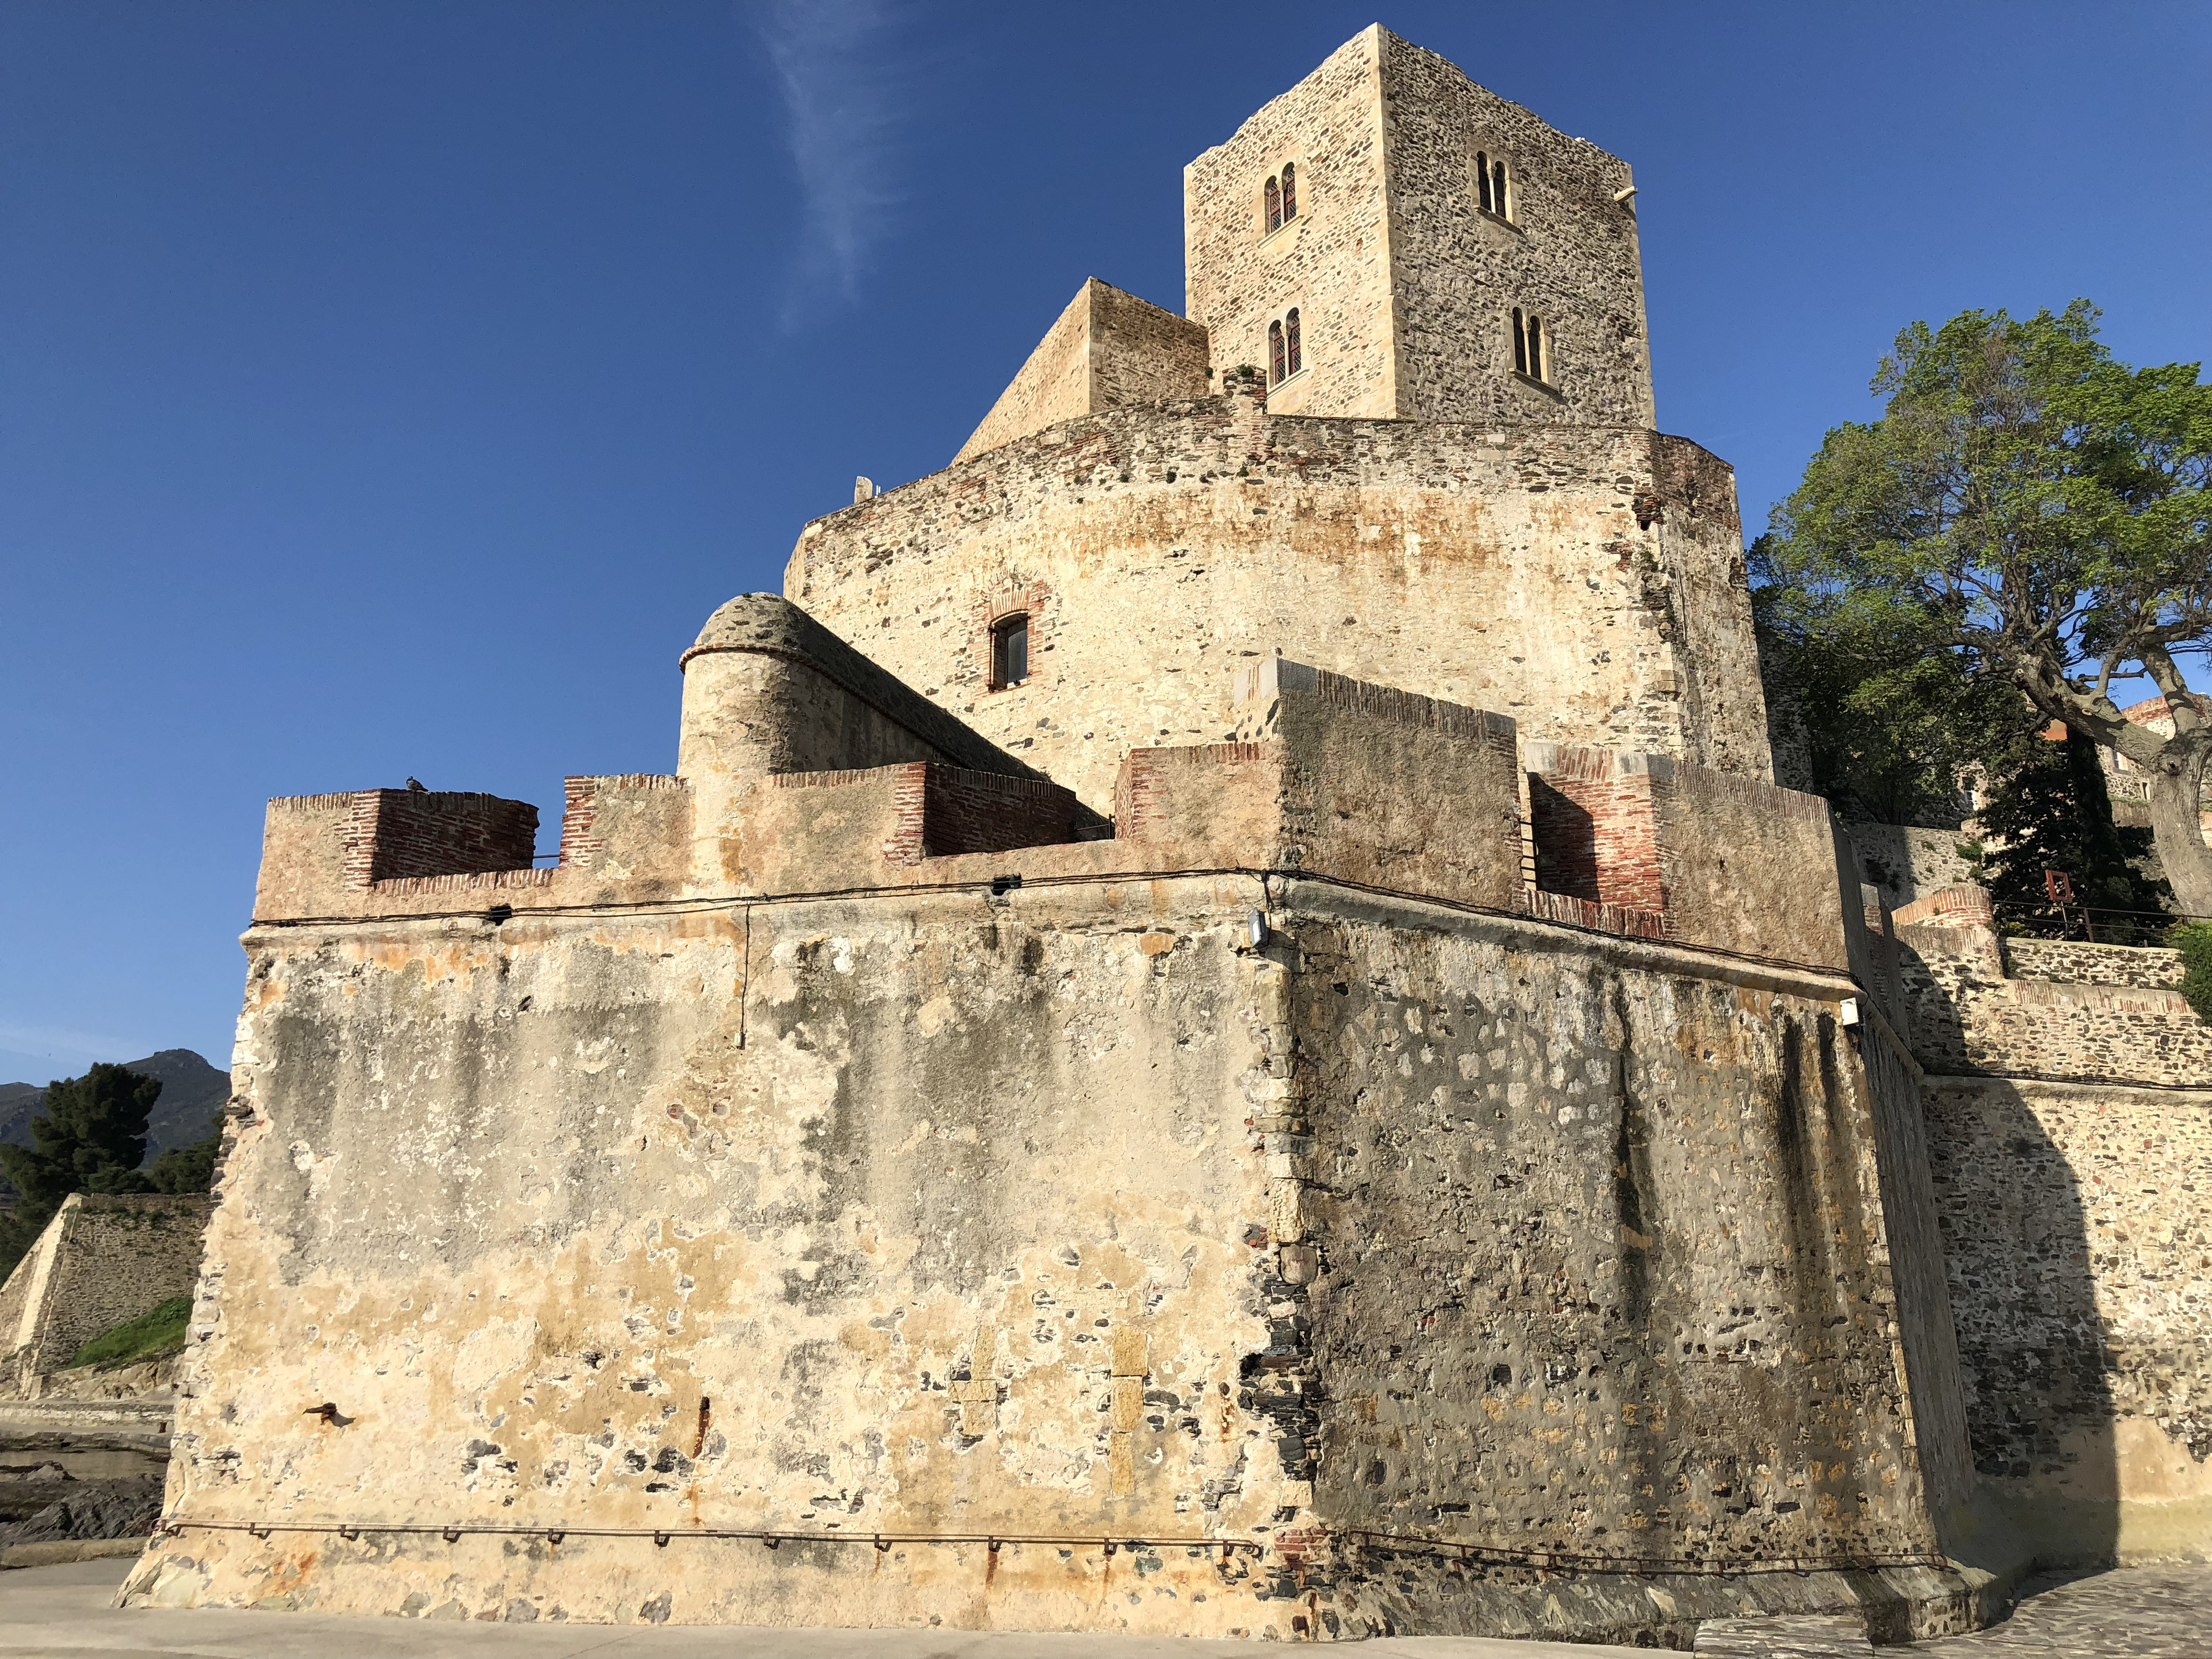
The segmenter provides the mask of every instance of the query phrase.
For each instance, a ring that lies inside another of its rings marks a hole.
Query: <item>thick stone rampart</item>
[[[149,1194],[105,1195],[71,1194],[0,1289],[0,1354],[6,1361],[5,1385],[26,1398],[38,1398],[41,1379],[68,1366],[84,1343],[175,1297],[192,1294],[199,1272],[202,1237],[211,1207],[207,1198]]]
[[[1270,416],[1241,392],[1220,398],[1095,415],[1042,431],[811,524],[786,569],[785,593],[968,726],[1107,812],[1121,756],[1134,748],[1220,741],[1231,677],[1255,657],[1279,653],[1354,677],[1514,718],[1524,737],[1664,754],[1757,779],[1769,776],[1768,750],[1731,474],[1695,446],[1638,429],[1557,426],[1509,428]],[[1014,687],[993,686],[987,632],[1010,609],[1030,615],[1030,676]]]

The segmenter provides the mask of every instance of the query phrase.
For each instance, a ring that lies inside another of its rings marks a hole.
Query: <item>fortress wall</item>
[[[1185,167],[1186,317],[1209,330],[1212,365],[1219,371],[1267,364],[1267,324],[1293,306],[1299,307],[1306,372],[1276,389],[1277,412],[1389,418],[1404,413],[1389,278],[1391,224],[1384,191],[1384,128],[1380,76],[1382,31],[1370,27],[1335,52],[1314,73],[1253,114],[1225,143],[1207,150]],[[1266,233],[1262,187],[1287,161],[1295,167],[1300,213],[1272,235]]]
[[[640,1619],[918,1622],[927,1610],[977,1620],[992,1582],[1043,1623],[1087,1618],[1101,1563],[1047,1549],[1002,1562],[975,1546],[776,1552],[589,1537],[592,1527],[768,1527],[831,1537],[884,1533],[1263,1537],[1291,1492],[1249,1402],[1242,1358],[1268,1346],[1259,1266],[1269,1253],[1264,1156],[1246,1121],[1274,1086],[1259,1000],[1277,965],[1236,950],[1257,884],[1236,878],[757,908],[750,915],[515,920],[491,938],[434,923],[250,935],[257,1000],[240,1026],[240,1078],[251,1109],[230,1155],[179,1432],[171,1509],[185,1521],[447,1522],[563,1528],[567,1542],[409,1540],[192,1530],[155,1548],[139,1587],[156,1600],[264,1601],[335,1610]],[[1207,1629],[1247,1617],[1182,1601],[1129,1611],[1132,1624]],[[1218,1588],[1217,1553],[1168,1570]],[[328,1399],[343,1421],[301,1416],[298,1401]]]
[[[103,1195],[70,1194],[0,1295],[0,1352],[13,1351],[15,1369],[24,1382],[65,1368],[85,1342],[174,1297],[192,1294],[199,1273],[202,1235],[211,1208],[207,1198],[147,1194]]]
[[[1054,428],[809,525],[786,570],[786,595],[982,734],[1107,811],[1122,755],[1135,748],[1222,740],[1233,672],[1276,651],[1346,675],[1513,717],[1523,736],[1676,756],[1758,778],[1769,772],[1763,700],[1749,669],[1733,680],[1729,653],[1690,654],[1699,641],[1740,636],[1742,662],[1754,655],[1740,548],[1733,545],[1734,504],[1678,493],[1697,480],[1643,432],[1572,426],[1508,429],[1255,416],[1242,395],[1157,410],[1116,411]],[[1025,684],[994,691],[977,645],[991,594],[1033,584],[1055,595]]]
[[[1563,135],[1526,109],[1478,86],[1449,60],[1383,31],[1381,37],[1390,210],[1390,246],[1397,270],[1395,313],[1401,333],[1398,414],[1423,420],[1521,422],[1588,421],[1608,425],[1655,424],[1635,208],[1612,198],[1633,181],[1629,166],[1586,141]],[[1553,391],[1516,378],[1510,323],[1512,307],[1541,315],[1553,337]],[[1481,211],[1471,165],[1476,152],[1506,158],[1510,172],[1511,221]]]
[[[1983,1502],[1998,1519],[2021,1528],[2044,1558],[2056,1563],[2194,1554],[2212,1551],[2212,1313],[2204,1292],[2212,1237],[2197,1195],[2212,1189],[2212,1088],[2162,1089],[1929,1076],[1923,1088],[1933,1177],[1942,1210],[1944,1258],[1968,1389],[1971,1438]]]

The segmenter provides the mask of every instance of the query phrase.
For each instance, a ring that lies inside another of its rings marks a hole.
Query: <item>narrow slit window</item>
[[[1279,321],[1269,324],[1268,341],[1271,376],[1271,384],[1279,384],[1286,376],[1286,350],[1285,331],[1282,323]]]
[[[1540,317],[1531,314],[1527,320],[1527,352],[1528,362],[1528,372],[1532,378],[1540,380],[1546,380],[1545,362],[1546,341],[1543,325]]]
[[[1278,180],[1275,177],[1270,176],[1263,187],[1267,229],[1271,233],[1279,228],[1284,221],[1283,200]]]
[[[1500,157],[1491,162],[1491,192],[1493,211],[1501,218],[1510,219],[1508,172],[1505,161]]]
[[[1295,375],[1302,370],[1302,361],[1299,310],[1294,307],[1287,313],[1284,324],[1285,375]]]
[[[994,689],[1007,689],[1022,684],[1029,676],[1029,618],[1026,613],[1018,613],[1000,620],[992,626],[992,680]]]
[[[1515,369],[1524,374],[1528,372],[1528,359],[1523,313],[1516,307],[1511,313],[1511,328]]]
[[[1479,204],[1483,211],[1496,212],[1489,167],[1489,159],[1486,153],[1479,151],[1475,159]]]
[[[1295,191],[1295,172],[1293,164],[1285,163],[1280,173],[1280,201],[1282,222],[1286,222],[1297,216],[1297,211]]]

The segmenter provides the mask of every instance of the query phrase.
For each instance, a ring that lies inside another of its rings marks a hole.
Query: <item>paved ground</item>
[[[131,1563],[112,1559],[0,1573],[0,1653],[9,1659],[107,1654],[151,1659],[1255,1659],[1279,1644],[1072,1636],[732,1629],[428,1624],[402,1620],[225,1611],[117,1613],[106,1604]],[[1972,1659],[2212,1659],[2212,1565],[2129,1570],[2069,1580],[2045,1580],[2008,1622],[1987,1632],[1887,1652]],[[1442,1638],[1401,1639],[1362,1644],[1358,1659],[1631,1659],[1638,1650]],[[1778,1643],[1770,1656],[1809,1650]]]
[[[2212,1659],[2212,1564],[2137,1568],[2067,1578],[2036,1580],[2014,1615],[2003,1624],[1976,1635],[1922,1644],[1901,1651],[1952,1659],[2056,1659],[2094,1656],[2098,1659]]]

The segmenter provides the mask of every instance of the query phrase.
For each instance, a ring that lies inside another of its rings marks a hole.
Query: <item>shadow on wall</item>
[[[2071,1163],[2016,1085],[2003,1080],[1927,1079],[1931,1165],[1959,1340],[1978,1508],[1987,1523],[2021,1531],[2043,1565],[2109,1563],[2119,1552],[2121,1486],[2110,1344],[2096,1294],[2089,1222]]]

